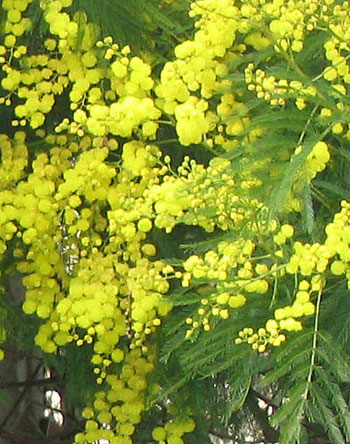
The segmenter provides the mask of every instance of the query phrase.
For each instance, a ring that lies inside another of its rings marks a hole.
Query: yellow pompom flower
[[[344,274],[346,270],[345,264],[341,261],[336,261],[332,262],[330,269],[332,273],[333,274],[338,276]]]

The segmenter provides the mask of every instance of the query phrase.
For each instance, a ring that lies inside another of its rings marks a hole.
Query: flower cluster
[[[301,281],[295,296],[295,300],[292,305],[276,309],[274,313],[274,318],[267,321],[264,328],[260,328],[255,332],[253,328],[247,327],[240,331],[235,341],[236,344],[248,343],[255,350],[259,352],[265,352],[269,345],[277,347],[281,345],[286,339],[284,332],[302,331],[302,323],[297,318],[310,316],[314,314],[315,310],[315,306],[310,300],[312,291],[319,291],[321,287],[321,283],[320,276],[316,275],[311,279],[311,288],[309,282],[305,280]]]
[[[28,150],[25,142],[26,134],[23,132],[16,132],[13,141],[7,136],[3,134],[0,137],[1,160],[0,173],[1,189],[3,190],[20,179],[23,174],[24,170],[28,163]]]
[[[28,18],[23,16],[29,5],[33,0],[23,0],[19,1],[9,0],[4,0],[2,3],[2,7],[6,12],[6,19],[4,25],[4,31],[6,35],[5,44],[6,48],[14,48],[17,40],[20,37],[27,31],[31,28],[32,24],[31,20]],[[18,57],[22,51],[20,48],[16,48],[19,53],[13,52],[13,57]]]
[[[191,419],[182,420],[178,418],[174,419],[176,420],[167,423],[162,427],[155,427],[152,432],[152,438],[160,444],[184,444],[182,437],[185,433],[189,433],[193,431],[195,427],[195,422]]]
[[[350,218],[350,204],[346,201],[341,201],[341,211],[334,216],[334,220],[329,224],[327,225],[326,230],[327,237],[325,241],[325,247],[329,250],[332,255],[336,256],[337,259],[332,262],[330,269],[332,274],[338,276],[345,274],[349,285],[350,279],[349,267],[350,257],[350,224],[349,226]]]
[[[194,282],[210,282],[207,287],[199,286],[198,292],[201,296],[199,307],[194,315],[186,319],[187,328],[186,337],[190,338],[198,328],[202,327],[205,331],[210,331],[212,322],[215,318],[228,319],[231,309],[236,309],[246,304],[250,294],[263,294],[269,291],[269,283],[267,277],[274,275],[273,266],[271,271],[266,263],[255,263],[254,255],[255,245],[252,241],[243,239],[232,242],[219,242],[217,252],[212,250],[207,251],[203,258],[193,254],[183,263],[182,286],[187,287],[191,285],[194,286]]]
[[[134,131],[140,129],[140,135],[146,139],[155,137],[158,127],[157,120],[161,115],[150,96],[150,91],[154,83],[151,77],[151,67],[139,57],[128,57],[130,47],[124,47],[120,51],[118,45],[112,43],[110,38],[105,38],[104,42],[100,41],[96,45],[105,52],[99,53],[91,53],[91,57],[94,57],[94,66],[98,61],[98,56],[101,64],[104,59],[110,60],[110,65],[108,70],[104,72],[106,78],[109,82],[109,89],[105,90],[98,86],[90,87],[86,84],[86,91],[76,86],[72,98],[78,108],[73,115],[73,120],[69,126],[71,132],[88,133],[97,136],[104,136],[110,133],[117,136],[130,137]],[[67,127],[68,122],[63,122],[59,129]],[[84,99],[86,95],[88,99],[86,105]],[[95,68],[100,72],[101,68]]]
[[[289,262],[286,267],[287,273],[293,274],[298,272],[305,276],[309,276],[315,271],[322,273],[326,270],[329,260],[332,255],[331,251],[324,245],[318,243],[312,244],[303,244],[300,241],[294,242],[294,253],[291,257]]]
[[[157,105],[169,115],[175,115],[177,132],[180,141],[183,145],[198,144],[203,140],[203,136],[215,126],[209,111],[208,101],[218,89],[229,86],[230,82],[223,78],[227,72],[227,68],[225,64],[225,55],[235,40],[235,31],[237,27],[237,21],[236,16],[238,9],[232,6],[233,1],[215,2],[205,0],[191,3],[190,17],[199,17],[195,23],[196,31],[193,40],[188,40],[175,47],[176,60],[165,64],[160,76],[160,81],[155,90],[158,97]]]
[[[349,283],[350,239],[349,216],[350,204],[346,201],[341,201],[342,210],[335,215],[333,221],[325,227],[326,238],[325,243],[303,244],[296,240],[293,245],[294,252],[285,266],[286,274],[299,274],[303,276],[312,276],[311,281],[303,280],[299,283],[293,304],[279,308],[274,311],[274,318],[267,321],[265,327],[258,329],[256,333],[253,328],[248,327],[239,332],[235,342],[237,344],[247,343],[260,352],[264,352],[269,344],[275,346],[281,345],[286,338],[282,331],[298,331],[302,329],[302,323],[297,319],[315,314],[315,306],[312,300],[312,293],[321,292],[325,287],[328,268],[333,275],[338,276],[345,274]],[[277,244],[283,244],[287,236],[292,234],[291,226],[281,226],[280,232],[275,235],[274,239]]]
[[[248,90],[254,91],[258,99],[262,99],[269,102],[273,106],[285,106],[288,100],[294,98],[295,104],[298,109],[301,110],[305,108],[309,99],[317,95],[317,89],[312,85],[305,86],[300,80],[277,79],[275,75],[269,75],[263,70],[255,67],[253,63],[249,63],[245,70],[245,80]]]
[[[146,376],[153,369],[153,365],[151,361],[141,356],[140,349],[134,349],[128,353],[125,357],[123,365],[119,374],[109,373],[106,379],[106,389],[100,391],[95,394],[95,399],[92,405],[85,408],[82,413],[83,418],[87,419],[85,432],[76,434],[75,439],[76,444],[89,442],[93,442],[99,439],[106,439],[112,444],[132,444],[132,436],[135,430],[135,425],[139,423],[141,419],[141,415],[145,408],[145,390],[147,386]],[[108,429],[105,425],[110,424],[115,421],[118,424],[115,430]],[[106,360],[99,356],[101,363]],[[118,360],[122,360],[123,353]]]

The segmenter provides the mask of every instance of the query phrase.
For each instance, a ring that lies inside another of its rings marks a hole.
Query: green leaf
[[[348,362],[348,358],[342,350],[337,344],[334,338],[325,331],[323,330],[319,332],[320,344],[317,352],[320,357],[322,357],[329,367],[329,368],[337,379],[342,382],[350,382],[350,366]]]
[[[304,203],[302,217],[302,222],[308,234],[312,235],[314,231],[315,227],[315,215],[313,207],[313,203],[312,199],[310,183],[304,187],[304,188],[302,196],[303,202]]]
[[[315,179],[313,182],[313,186],[324,189],[325,190],[329,192],[336,197],[340,199],[349,199],[350,197],[350,192],[338,184],[319,179]]]
[[[233,381],[230,385],[230,396],[231,402],[230,400],[228,412],[230,415],[235,412],[242,408],[247,397],[250,387],[252,379],[250,374],[243,371],[241,371]]]
[[[332,444],[344,444],[345,442],[340,429],[333,412],[329,405],[328,401],[324,393],[324,389],[322,389],[316,384],[311,384],[310,391],[312,396],[312,400],[315,404],[322,417],[322,426],[326,429],[327,433],[332,440]]]
[[[315,367],[315,371],[318,377],[322,383],[322,391],[328,394],[328,398],[332,403],[333,408],[335,412],[337,412],[338,421],[340,424],[343,432],[348,443],[350,440],[350,411],[349,407],[346,402],[340,389],[338,384],[331,380],[329,373],[319,366]]]
[[[301,368],[302,368],[302,373],[307,373],[309,367],[309,363],[310,349],[304,349],[295,354],[289,355],[283,362],[278,362],[278,364],[274,366],[274,370],[271,371],[261,380],[260,385],[265,387],[271,384],[277,380],[283,377],[287,377],[294,372],[295,367],[299,364],[303,364]],[[305,366],[306,361],[307,365]]]
[[[305,436],[302,433],[302,427],[301,420],[305,404],[305,400],[303,396],[307,387],[307,382],[301,382],[293,390],[288,393],[289,400],[279,408],[275,414],[272,417],[270,421],[271,425],[275,426],[280,425],[280,444],[293,444],[299,441],[300,436]]]
[[[292,428],[296,429],[297,425],[294,422],[297,418],[300,423],[300,417],[302,413],[304,408],[305,400],[303,396],[308,386],[308,381],[302,381],[295,385],[292,389],[286,393],[286,399],[288,399],[273,415],[270,421],[272,426],[276,426],[284,422],[287,431],[288,429],[288,423],[290,422]]]
[[[321,136],[316,136],[311,138],[308,142],[303,144],[303,149],[297,154],[292,156],[289,163],[285,169],[284,169],[282,181],[275,186],[268,201],[268,206],[272,217],[283,210],[284,208],[290,192],[300,170],[305,163],[307,158],[311,151],[313,147],[317,142],[321,140]]]
[[[299,438],[301,434],[302,426],[301,428],[300,417],[302,407],[303,406],[299,405],[292,415],[290,419],[284,423],[282,425],[280,429],[280,444],[293,444],[299,442]]]

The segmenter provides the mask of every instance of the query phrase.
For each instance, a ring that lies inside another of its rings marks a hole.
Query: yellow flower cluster
[[[17,38],[23,35],[27,31],[31,28],[32,24],[31,20],[27,17],[23,17],[23,14],[27,9],[29,5],[34,0],[4,0],[1,5],[3,10],[7,11],[5,22],[3,25],[6,36],[5,42],[5,46],[9,48],[14,48]],[[20,54],[15,54],[15,50],[12,55],[15,57]]]
[[[310,181],[320,172],[324,170],[326,166],[330,159],[330,156],[327,144],[323,141],[319,141],[313,146],[311,151],[306,160],[306,167],[309,173],[308,176],[308,181]]]
[[[109,69],[104,74],[110,83],[110,89],[104,91],[98,84],[102,70],[97,67],[89,69],[84,65],[84,58],[76,55],[75,60],[69,55],[69,66],[77,72],[82,81],[77,80],[70,95],[75,112],[71,124],[67,118],[58,126],[57,131],[68,128],[71,133],[81,135],[87,133],[96,136],[105,136],[109,134],[125,137],[130,137],[133,131],[139,130],[142,138],[154,138],[158,127],[156,120],[160,117],[161,113],[154,105],[149,92],[153,85],[153,81],[150,76],[150,67],[138,57],[130,58],[115,49],[118,59],[111,63]],[[90,54],[95,60],[94,66],[99,59],[101,65],[108,52],[104,56],[96,51],[91,50],[85,54]],[[88,81],[86,70],[96,72],[96,81]]]
[[[304,280],[299,283],[299,288],[295,296],[295,300],[291,306],[286,306],[282,308],[275,310],[274,318],[279,321],[279,325],[281,329],[287,330],[291,331],[292,329],[286,321],[291,318],[298,318],[304,316],[309,316],[314,314],[315,309],[314,305],[310,300],[310,285],[308,281]],[[315,275],[311,281],[311,291],[319,291],[320,287],[321,280],[319,275]]]
[[[311,244],[303,244],[298,241],[293,244],[294,253],[291,257],[286,267],[286,271],[291,274],[300,273],[304,276],[308,276],[315,272],[323,273],[327,268],[329,260],[332,256],[332,252],[326,246],[319,243]]]
[[[195,23],[196,31],[193,40],[188,40],[175,47],[176,60],[165,64],[160,76],[160,81],[155,90],[158,97],[157,105],[168,114],[175,115],[177,132],[180,141],[184,146],[200,143],[207,132],[214,129],[215,125],[210,114],[207,100],[211,98],[216,90],[222,87],[229,86],[230,82],[224,79],[227,69],[224,58],[228,50],[232,45],[235,39],[235,31],[237,27],[236,15],[238,10],[231,0],[220,1],[203,0],[191,3],[190,17],[199,17]]]
[[[350,285],[350,275],[349,271],[350,253],[350,204],[346,201],[341,201],[341,210],[339,213],[335,214],[333,222],[327,225],[326,230],[327,237],[325,243],[326,248],[328,248],[332,255],[336,255],[339,259],[333,261],[330,268],[333,275],[340,275],[345,274],[348,282],[348,288]]]
[[[22,180],[17,186],[16,190],[12,192],[8,215],[13,227],[12,233],[16,233],[18,241],[22,241],[23,247],[15,250],[14,255],[19,258],[17,269],[22,273],[28,274],[23,278],[23,283],[27,288],[26,299],[23,305],[23,310],[29,314],[35,313],[42,318],[48,318],[56,302],[63,296],[60,289],[60,280],[65,274],[64,266],[56,245],[60,238],[59,229],[59,216],[57,212],[59,207],[54,198],[55,188],[55,181],[58,175],[53,161],[55,154],[55,148],[53,148],[51,162],[47,155],[39,155],[37,160],[33,162],[33,171],[26,181]],[[58,156],[61,161],[60,166],[64,168],[64,151]],[[43,173],[45,168],[48,174]]]
[[[312,146],[311,150],[306,159],[303,165],[299,170],[298,175],[294,184],[293,185],[290,200],[298,196],[298,194],[306,187],[304,186],[308,184],[315,178],[317,174],[324,170],[330,160],[330,155],[328,145],[324,141],[320,141]],[[294,152],[294,156],[300,154],[305,148],[302,146],[298,146]]]
[[[233,93],[224,93],[221,97],[218,105],[216,110],[217,114],[223,122],[226,122],[225,131],[228,136],[239,136],[242,132],[247,126],[249,122],[248,113],[248,108],[244,104],[237,101]],[[221,144],[224,148],[228,145],[224,143],[220,143],[220,135],[215,137],[215,142],[219,145]],[[253,135],[253,132],[250,133],[250,139]],[[234,146],[230,145],[228,146],[231,148]],[[220,132],[220,125],[219,130]]]
[[[156,121],[162,114],[155,106],[149,92],[153,86],[150,66],[137,57],[127,58],[128,48],[118,51],[118,45],[112,44],[110,37],[96,47],[97,30],[95,25],[86,22],[86,16],[82,13],[78,13],[72,18],[63,9],[71,6],[72,0],[62,0],[54,2],[41,2],[45,19],[49,25],[50,31],[54,38],[47,39],[45,44],[49,54],[25,56],[25,47],[19,46],[16,50],[16,58],[22,58],[22,64],[26,69],[17,69],[11,66],[11,54],[6,64],[6,45],[0,48],[3,59],[3,70],[6,74],[1,83],[2,87],[9,92],[8,98],[1,98],[11,104],[10,96],[15,94],[24,102],[16,105],[15,112],[17,119],[13,120],[14,125],[25,125],[28,120],[32,128],[39,128],[45,123],[45,115],[51,111],[55,103],[55,96],[62,94],[70,83],[72,87],[70,93],[71,109],[76,110],[71,123],[67,118],[56,128],[58,132],[68,128],[71,133],[82,136],[86,133],[96,136],[105,136],[109,133],[124,137],[130,137],[132,132],[139,129],[144,138],[154,138],[158,127]],[[101,83],[103,78],[109,80],[109,88],[105,91]],[[103,68],[106,58],[110,61],[108,69]],[[115,61],[109,60],[116,55]],[[16,44],[14,40],[11,48]]]
[[[350,204],[343,200],[341,212],[335,214],[333,222],[327,225],[325,231],[327,236],[324,244],[303,244],[297,241],[293,243],[294,252],[285,268],[286,272],[290,274],[299,273],[304,276],[313,275],[310,283],[304,279],[300,283],[292,305],[276,309],[274,313],[274,318],[267,321],[265,328],[261,328],[256,332],[251,328],[247,327],[241,331],[235,341],[237,345],[246,342],[259,352],[264,352],[269,344],[279,346],[286,338],[280,331],[297,331],[302,329],[302,323],[295,318],[313,315],[316,308],[310,299],[313,292],[319,292],[325,285],[325,274],[331,259],[330,270],[333,275],[338,276],[345,274],[349,284],[350,280]],[[292,234],[292,227],[284,225],[275,237],[275,242],[280,244],[285,242],[281,237],[283,232],[288,235]]]
[[[260,68],[256,69],[253,63],[249,63],[245,70],[245,80],[248,90],[255,92],[257,98],[268,101],[273,106],[285,106],[288,100],[294,97],[296,107],[300,110],[304,109],[307,105],[307,101],[308,97],[313,97],[317,95],[317,89],[312,85],[305,86],[301,81],[297,80],[278,79],[273,75],[268,75],[265,71]]]
[[[267,327],[258,329],[256,333],[253,328],[247,327],[242,330],[238,334],[238,336],[235,340],[235,344],[239,345],[245,343],[251,345],[252,349],[262,353],[266,351],[269,344],[276,346],[280,346],[286,340],[286,336],[279,331],[277,322],[273,320],[269,320],[266,324]]]
[[[108,188],[112,179],[116,174],[115,168],[109,166],[104,162],[109,152],[107,148],[94,148],[81,154],[75,164],[73,168],[67,169],[64,173],[64,182],[58,188],[56,196],[56,200],[66,199],[69,195],[69,202],[73,208],[80,205],[80,196],[84,196],[87,202],[92,202],[96,200],[106,200]],[[76,203],[73,202],[73,195],[76,194]]]
[[[344,114],[348,106],[344,101],[350,77],[348,58],[349,51],[348,36],[349,21],[347,3],[337,4],[332,0],[328,1],[321,7],[315,0],[293,1],[279,1],[261,2],[261,7],[244,5],[241,9],[247,21],[247,27],[251,26],[252,18],[258,23],[262,21],[269,26],[264,32],[265,36],[260,36],[264,39],[263,47],[268,46],[269,42],[275,44],[275,49],[283,53],[289,65],[297,69],[300,75],[305,78],[305,81],[296,80],[280,79],[273,75],[268,75],[263,69],[255,69],[254,64],[249,64],[245,70],[245,80],[250,91],[254,91],[258,98],[266,100],[273,106],[277,105],[284,106],[290,98],[294,98],[296,107],[301,110],[307,107],[309,101],[317,95],[325,98],[320,92],[316,84],[321,76],[332,85],[337,108]],[[308,78],[294,60],[293,52],[300,52],[303,48],[303,42],[309,33],[320,29],[324,30],[324,23],[327,23],[328,38],[323,44],[325,58],[331,63],[323,67],[318,76]],[[344,118],[332,125],[332,132],[337,135],[346,132],[346,137],[349,138],[348,123]],[[334,108],[326,106],[320,110],[320,117],[329,117],[335,112]],[[259,50],[255,38],[250,37],[256,35],[255,31],[247,36],[244,43],[250,44]]]
[[[195,331],[200,327],[205,331],[211,330],[211,321],[216,318],[228,319],[231,309],[236,309],[246,304],[247,297],[250,293],[263,294],[269,290],[269,282],[264,278],[272,273],[267,265],[263,263],[254,264],[253,254],[255,247],[253,241],[241,239],[233,242],[219,242],[217,252],[212,250],[207,251],[203,258],[193,254],[183,263],[182,286],[188,287],[193,280],[203,280],[211,283],[206,287],[199,287],[198,291],[202,298],[197,312],[185,320],[188,327],[186,338],[192,337]]]
[[[191,419],[182,420],[177,418],[175,420],[167,423],[162,427],[155,427],[152,432],[152,438],[160,444],[184,444],[182,437],[185,433],[189,433],[193,431],[195,427],[195,422]]]
[[[26,314],[35,314],[46,321],[40,327],[35,339],[36,344],[49,354],[73,341],[77,346],[93,344],[94,355],[92,359],[98,384],[104,384],[108,377],[111,364],[125,363],[123,368],[137,361],[135,353],[139,353],[139,367],[133,378],[125,371],[124,381],[134,385],[132,397],[136,406],[127,404],[128,388],[124,398],[112,405],[122,410],[112,419],[130,410],[123,426],[123,420],[118,417],[119,428],[112,433],[128,441],[143,408],[145,380],[140,371],[147,368],[141,353],[148,357],[149,352],[147,338],[161,323],[160,317],[166,315],[172,305],[162,297],[170,287],[163,273],[165,263],[149,259],[156,253],[154,245],[146,241],[147,233],[152,229],[153,201],[145,202],[141,197],[146,188],[156,183],[160,168],[156,168],[158,148],[140,144],[125,149],[119,172],[106,161],[109,151],[106,144],[112,151],[117,147],[112,138],[104,142],[101,138],[84,137],[78,142],[66,135],[46,136],[44,132],[37,132],[51,148],[47,152],[34,155],[31,173],[23,178],[23,171],[26,166],[28,149],[23,132],[17,132],[13,140],[1,135],[2,171],[7,174],[7,187],[0,192],[1,206],[1,224],[0,231],[2,254],[6,248],[6,243],[14,239],[19,246],[12,251],[18,261],[17,270],[24,274],[23,283],[27,289],[23,309]],[[104,409],[97,414],[101,430],[99,436],[105,436],[104,425],[108,416]],[[88,422],[87,427],[88,440],[95,426]],[[108,203],[110,210],[102,213],[100,209]],[[104,237],[107,229],[109,234],[108,241]],[[125,347],[125,338],[131,345]]]
[[[17,181],[23,176],[24,170],[28,162],[28,152],[25,139],[25,133],[21,132],[16,132],[12,141],[7,135],[0,135],[0,145],[1,157],[0,176],[1,180],[0,193],[0,252],[1,258],[7,249],[7,243],[19,236],[17,223],[18,210],[17,206],[18,202],[14,202],[15,195],[13,191]],[[17,254],[21,250],[15,250]]]
[[[76,434],[74,444],[82,444],[88,442],[94,442],[100,439],[108,440],[112,444],[132,444],[132,436],[135,430],[135,425],[140,422],[142,413],[145,409],[145,390],[147,386],[146,376],[153,369],[153,365],[151,361],[141,355],[139,348],[129,351],[125,358],[120,373],[116,374],[110,372],[106,378],[106,388],[96,393],[93,405],[85,408],[82,413],[83,418],[87,419],[85,432]],[[116,422],[118,424],[114,430],[106,426]],[[101,363],[106,360],[101,357]]]
[[[274,242],[278,245],[283,245],[286,241],[288,239],[292,237],[294,233],[294,229],[291,225],[287,224],[285,224],[281,226],[280,231],[276,234],[275,234],[273,238]]]
[[[133,131],[140,129],[140,135],[144,138],[154,138],[158,128],[156,121],[161,115],[161,111],[156,108],[150,95],[150,91],[154,83],[151,77],[151,67],[139,57],[127,57],[130,50],[127,46],[120,51],[117,44],[112,44],[110,37],[96,43],[99,48],[106,48],[103,58],[111,61],[108,69],[104,71],[104,75],[109,81],[110,85],[107,92],[97,86],[89,88],[89,84],[86,91],[76,86],[73,100],[79,108],[74,114],[73,121],[70,125],[70,131],[82,133],[87,132],[96,136],[104,136],[108,133],[124,137],[130,137]],[[94,65],[101,59],[102,54],[89,51],[95,60]],[[84,96],[88,96],[88,104],[84,105]],[[83,57],[80,62],[84,64]],[[99,72],[102,68],[96,68]]]
[[[126,170],[130,171],[132,177],[140,176],[151,168],[155,166],[157,162],[157,157],[160,152],[156,146],[146,145],[139,141],[132,141],[124,144],[122,158],[123,166]]]
[[[66,8],[72,5],[73,0],[60,0],[56,2],[52,2],[43,0],[41,7],[45,12],[45,19],[48,23],[50,27],[50,32],[55,35],[57,35],[62,39],[67,39],[77,37],[78,27],[77,23],[72,23],[69,16],[66,12],[62,12],[62,9]]]
[[[28,120],[32,128],[39,128],[45,122],[45,115],[51,111],[55,102],[55,95],[61,94],[68,85],[70,80],[67,75],[68,67],[63,61],[45,54],[26,56],[26,47],[18,46],[14,52],[17,58],[21,58],[21,69],[19,70],[11,66],[12,55],[2,67],[6,74],[2,81],[2,87],[10,92],[9,96],[15,93],[23,102],[16,106],[15,113],[18,120],[13,121],[14,126],[20,124],[24,126]],[[62,44],[58,47],[63,50],[63,46],[68,46],[66,38],[77,36],[78,24],[70,19],[68,14],[61,12],[61,8],[71,6],[72,0],[62,0],[62,2],[41,2],[41,6],[45,11],[45,17],[50,25],[51,32],[60,36]],[[23,12],[30,1],[12,1],[12,8],[8,13],[14,15],[19,7]],[[24,27],[28,28],[30,19],[24,18],[13,26]],[[56,45],[55,40],[47,40],[47,49],[55,50]],[[15,48],[16,39],[10,47]],[[9,33],[6,38],[12,37]]]
[[[60,256],[56,249],[56,243],[58,239],[57,231],[59,217],[56,212],[58,207],[53,197],[55,190],[55,168],[53,164],[49,164],[47,155],[42,155],[32,164],[33,170],[26,180],[21,180],[14,189],[11,183],[9,189],[1,191],[2,212],[1,229],[1,237],[7,242],[14,238],[18,246],[12,251],[18,262],[17,267],[20,272],[27,273],[23,280],[24,284],[28,288],[26,300],[22,308],[27,314],[36,312],[39,317],[44,318],[48,317],[56,299],[61,297],[60,286],[57,280],[58,276],[62,277],[64,270]],[[4,153],[12,146],[18,147],[18,153],[25,157],[21,163],[21,157],[12,160],[13,164],[12,170],[14,174],[22,174],[26,161],[27,150],[24,134],[21,132],[16,134],[12,143],[2,135],[3,141]],[[60,166],[64,167],[64,154],[63,151],[60,155]],[[6,155],[2,159],[4,166],[12,158]],[[40,166],[47,168],[47,177]],[[17,180],[20,178],[15,176],[13,178]]]
[[[97,252],[88,258],[81,258],[79,262],[79,269],[76,276],[70,280],[66,297],[59,301],[51,315],[49,322],[41,327],[36,339],[37,343],[43,348],[42,341],[51,341],[59,347],[75,339],[80,346],[84,341],[91,343],[94,337],[94,352],[99,353],[111,353],[114,346],[118,345],[119,337],[126,332],[125,318],[118,307],[117,295],[119,291],[118,282],[114,276],[112,257],[104,257],[101,253]],[[77,328],[81,328],[87,331],[82,340],[76,333],[71,334]],[[103,279],[99,278],[103,272]]]
[[[331,84],[334,91],[334,95],[336,102],[336,106],[343,116],[347,115],[348,105],[344,99],[346,95],[347,89],[350,79],[350,68],[348,60],[350,50],[348,37],[349,35],[349,18],[347,13],[348,7],[346,2],[343,4],[335,4],[332,11],[332,20],[329,19],[329,37],[323,44],[326,59],[331,63],[325,67],[322,73],[323,78]],[[332,131],[335,134],[340,134],[346,131],[345,135],[348,140],[350,136],[349,125],[349,121],[343,117],[341,120],[333,124]],[[320,116],[328,118],[337,110],[327,107],[320,110]]]
[[[203,165],[197,163],[186,156],[182,164],[178,170],[180,176],[179,180],[183,191],[183,196],[186,190],[191,203],[182,216],[179,221],[191,225],[199,225],[209,232],[213,231],[216,226],[224,230],[240,226],[245,220],[249,220],[250,216],[263,207],[262,203],[255,199],[249,198],[249,193],[256,187],[260,186],[261,182],[253,177],[249,171],[242,172],[238,178],[230,171],[230,162],[226,159],[222,157],[215,157],[209,162],[209,166],[205,169]],[[213,212],[207,209],[213,209]]]
[[[321,14],[327,14],[329,7],[333,2],[333,0],[327,1],[324,5],[320,6],[317,0],[255,0],[247,2],[243,2],[239,12],[241,16],[239,32],[249,33],[244,42],[251,45],[257,49],[261,49],[273,44],[276,52],[285,51],[300,52],[303,48],[304,41],[307,35],[317,27],[318,23],[318,19]],[[261,35],[261,29],[263,29],[263,35]]]
[[[348,41],[349,33],[349,17],[347,13],[348,9],[348,5],[346,2],[343,4],[335,4],[332,10],[332,16],[336,19],[328,24],[331,33],[329,39],[324,43],[325,55],[326,57],[333,65],[324,70],[323,77],[330,82],[342,80],[347,84],[350,79],[349,66],[346,55],[350,49]]]
[[[192,143],[199,144],[202,140],[203,134],[207,133],[209,129],[209,122],[205,116],[205,112],[208,108],[208,103],[193,96],[190,96],[186,101],[175,108],[176,128],[180,143],[186,147]]]
[[[325,231],[327,236],[324,244],[303,244],[297,241],[293,243],[294,252],[285,267],[286,273],[295,274],[299,273],[304,276],[312,275],[311,282],[301,280],[292,305],[276,309],[274,313],[274,319],[267,320],[265,328],[261,328],[256,332],[250,326],[241,331],[235,341],[236,344],[247,343],[260,352],[264,352],[269,344],[279,346],[285,339],[285,335],[280,331],[298,331],[302,329],[302,323],[295,318],[313,315],[316,309],[311,299],[312,293],[321,291],[325,285],[325,276],[330,260],[332,260],[329,268],[333,275],[338,276],[345,274],[349,285],[350,279],[350,204],[343,200],[341,212],[335,214],[333,222],[327,225]],[[275,235],[275,242],[279,244],[284,243],[284,239],[280,239],[283,233],[290,235],[292,231],[290,226],[282,226],[280,232]]]
[[[250,345],[255,350],[259,352],[266,352],[268,345],[279,346],[286,340],[286,336],[282,331],[292,332],[302,330],[302,323],[295,319],[302,317],[314,315],[315,309],[315,305],[310,301],[311,291],[320,291],[321,276],[317,275],[312,278],[310,289],[310,283],[304,280],[299,283],[299,288],[296,293],[295,300],[291,306],[287,306],[275,310],[274,318],[267,321],[264,328],[260,328],[255,332],[253,328],[247,327],[240,331],[235,341],[236,344],[241,344],[245,342]]]
[[[4,190],[21,178],[28,163],[28,150],[25,142],[26,134],[23,132],[16,132],[14,136],[13,143],[10,138],[4,134],[0,135],[1,164],[0,169],[0,189]]]
[[[92,344],[94,353],[92,360],[98,384],[113,382],[105,393],[108,405],[97,402],[94,408],[95,422],[86,422],[86,434],[79,435],[76,442],[91,442],[98,438],[122,439],[128,444],[144,407],[145,374],[153,368],[145,361],[149,354],[147,338],[161,323],[159,316],[166,316],[172,305],[163,299],[163,294],[168,291],[169,285],[163,274],[165,264],[160,261],[153,262],[148,258],[155,254],[154,245],[144,242],[147,233],[152,227],[151,219],[152,211],[149,207],[133,205],[149,183],[157,151],[155,147],[148,150],[142,168],[143,180],[137,176],[133,187],[129,188],[135,175],[128,168],[127,157],[125,169],[119,173],[106,162],[108,148],[92,147],[99,141],[86,138],[78,144],[61,135],[46,138],[46,142],[54,144],[48,154],[39,154],[33,163],[33,172],[17,186],[17,192],[2,191],[4,219],[0,229],[6,230],[5,242],[10,240],[20,227],[18,235],[25,247],[19,248],[14,253],[20,260],[18,270],[26,275],[22,281],[27,289],[23,310],[28,314],[35,313],[44,320],[34,340],[44,352],[51,353],[71,342],[77,345]],[[101,215],[99,202],[108,202],[111,209],[107,215]],[[115,375],[110,369],[110,365],[123,362],[121,374]],[[117,429],[108,432],[104,427],[110,421],[119,423]],[[24,143],[23,133],[19,133],[12,144]],[[112,385],[122,382],[125,388],[123,394]],[[110,226],[108,241],[102,241],[106,226]],[[126,337],[132,343],[125,347]],[[91,170],[91,180],[85,179]]]

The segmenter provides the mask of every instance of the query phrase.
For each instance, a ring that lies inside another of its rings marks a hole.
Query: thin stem
[[[174,142],[178,143],[178,139],[174,138],[170,139],[166,139],[162,140],[156,142],[157,145],[160,145],[168,143],[176,143]]]
[[[303,129],[301,134],[300,135],[298,142],[298,146],[301,144],[305,136],[306,132],[312,121],[312,119],[315,113],[319,107],[319,105],[316,105],[312,110],[312,111]]]
[[[169,120],[170,121],[164,120],[157,120],[156,123],[160,123],[172,126],[174,126],[174,122],[173,122]]]
[[[0,433],[2,432],[7,423],[10,419],[15,413],[18,407],[22,401],[25,396],[27,392],[31,387],[32,386],[32,382],[38,373],[41,367],[42,367],[42,363],[40,362],[37,366],[30,378],[27,380],[25,385],[21,393],[13,405],[8,413],[5,417],[0,425]]]
[[[302,70],[293,57],[293,52],[289,53],[281,47],[281,46],[276,40],[271,32],[264,22],[263,27],[265,32],[278,49],[280,53],[284,58],[290,68],[300,75],[303,79],[305,86],[312,85],[317,79],[317,75],[313,80]],[[314,85],[315,89],[316,89],[319,96],[328,104],[330,108],[332,108],[332,104],[316,85]],[[323,76],[324,70],[319,76]]]
[[[12,382],[0,384],[0,388],[4,389],[12,387],[34,386],[42,386],[54,384],[60,381],[57,377],[51,377],[49,378],[39,379],[35,380]]]
[[[303,395],[304,400],[306,400],[308,396],[310,389],[311,384],[315,365],[316,358],[317,344],[317,339],[319,327],[320,306],[321,302],[322,292],[322,287],[318,292],[316,306],[315,320],[314,327],[311,358],[309,371],[307,379],[307,385]]]
[[[334,64],[330,65],[332,66],[327,66],[322,72],[313,78],[312,78],[310,83],[313,83],[318,80],[322,78],[326,72],[330,71],[331,69],[335,68],[343,62],[343,60],[342,60]],[[346,61],[350,59],[350,55],[349,55],[345,57],[345,59]],[[336,90],[335,91],[336,93]]]
[[[247,282],[243,284],[239,287],[237,291],[235,289],[234,293],[241,290],[247,285],[252,282],[254,282],[262,279],[272,274],[277,274],[277,272],[285,268],[289,264],[284,264],[280,266],[273,270],[269,270],[269,271],[256,277],[247,279]]]
[[[276,273],[274,281],[273,291],[271,301],[269,307],[269,309],[273,309],[272,308],[275,302],[278,288],[278,274]]]

